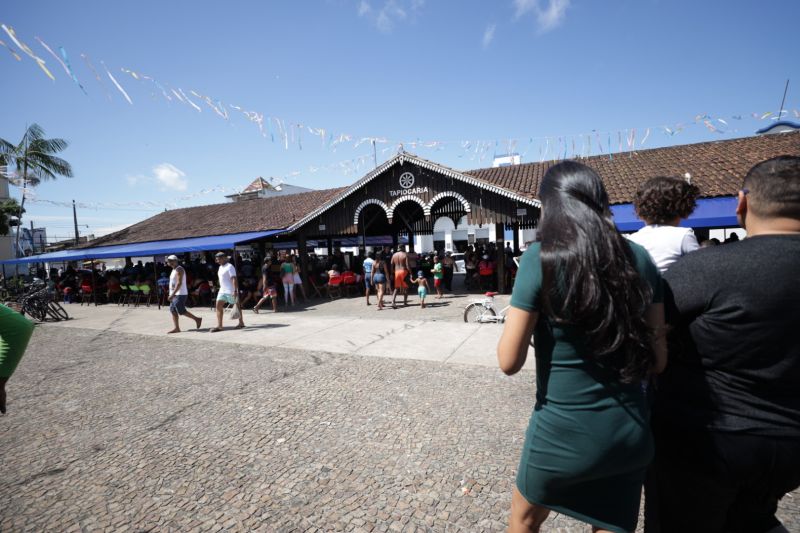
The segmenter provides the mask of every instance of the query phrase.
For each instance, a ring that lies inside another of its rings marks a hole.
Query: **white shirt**
[[[692,229],[688,228],[672,226],[648,225],[627,237],[643,247],[648,251],[659,270],[662,274],[676,261],[682,256],[700,248]]]
[[[179,296],[182,295],[188,295],[186,274],[184,270],[181,266],[177,266],[171,273],[169,283],[169,295],[172,295],[177,285],[178,276],[179,268],[183,275],[181,281],[181,286],[175,294]]]
[[[232,278],[236,277],[236,270],[232,263],[227,263],[220,266],[218,272],[219,285],[220,287],[219,294],[223,294],[234,295],[235,293]]]

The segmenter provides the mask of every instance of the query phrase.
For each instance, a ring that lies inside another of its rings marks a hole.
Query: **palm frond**
[[[30,154],[28,161],[29,168],[35,176],[45,179],[55,179],[57,175],[62,175],[66,177],[73,177],[71,165],[63,159],[58,157],[46,154]]]
[[[66,149],[69,144],[66,140],[60,138],[46,139],[42,138],[35,140],[29,144],[29,151],[47,154],[51,154],[60,152]]]

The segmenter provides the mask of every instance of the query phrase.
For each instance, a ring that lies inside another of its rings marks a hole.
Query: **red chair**
[[[338,297],[342,297],[342,293],[343,275],[337,275],[330,277],[326,286],[329,297],[333,300],[334,298],[334,294]]]
[[[90,304],[92,300],[92,289],[91,285],[81,285],[80,291],[81,297],[81,307],[85,303]]]
[[[349,294],[355,290],[357,293],[358,278],[356,274],[351,271],[346,271],[342,273],[342,284],[345,291]]]

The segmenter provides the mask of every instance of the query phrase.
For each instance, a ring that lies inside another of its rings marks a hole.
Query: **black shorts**
[[[662,533],[697,531],[710,532],[724,531],[732,533],[766,532],[780,524],[775,516],[778,502],[784,495],[800,486],[800,439],[768,437],[734,433],[689,431],[655,423],[656,459],[648,485],[646,497],[655,500],[648,503],[647,530]]]

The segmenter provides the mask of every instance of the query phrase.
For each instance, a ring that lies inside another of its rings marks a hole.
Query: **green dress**
[[[646,470],[653,457],[653,443],[649,425],[649,404],[644,384],[622,384],[586,356],[585,337],[580,330],[567,326],[556,326],[541,313],[534,332],[536,363],[536,402],[527,430],[516,482],[520,492],[529,501],[596,526],[618,532],[634,531],[637,523],[642,486]],[[539,311],[542,274],[539,243],[534,243],[522,257],[511,300],[512,306],[528,311]],[[647,251],[636,243],[629,243],[634,253],[638,272],[653,287],[653,303],[662,302],[661,278]]]

